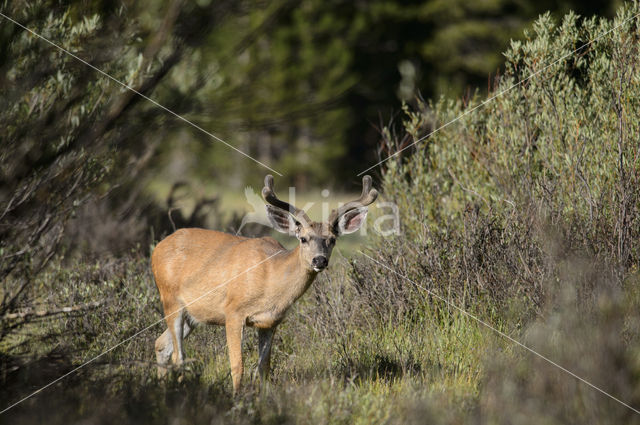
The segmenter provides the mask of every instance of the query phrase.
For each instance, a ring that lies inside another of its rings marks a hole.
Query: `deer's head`
[[[332,211],[327,222],[315,222],[310,219],[303,210],[277,198],[273,188],[274,181],[272,175],[266,175],[265,180],[265,186],[262,191],[263,198],[269,203],[266,205],[268,218],[275,229],[280,232],[294,236],[299,240],[301,257],[308,269],[317,272],[324,270],[328,265],[331,254],[337,238],[342,235],[352,233],[358,230],[364,222],[368,211],[367,206],[374,202],[379,193],[372,186],[371,177],[366,175],[363,179],[363,188],[361,196],[356,200],[349,202]]]

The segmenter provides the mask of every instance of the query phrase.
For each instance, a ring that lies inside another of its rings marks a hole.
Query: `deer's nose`
[[[312,266],[317,269],[323,269],[327,267],[328,263],[328,261],[326,257],[322,256],[317,256],[313,258],[312,262]]]

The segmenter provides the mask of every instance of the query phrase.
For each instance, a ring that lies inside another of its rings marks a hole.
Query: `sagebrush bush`
[[[622,289],[613,283],[598,265],[577,260],[565,265],[569,270],[562,274],[566,284],[546,310],[544,317],[537,320],[529,326],[523,336],[523,341],[531,347],[609,394],[636,408],[640,405],[640,393],[638,385],[640,378],[640,320],[638,298],[638,275],[634,273]],[[640,423],[639,415],[534,355],[512,356],[498,351],[487,361],[487,372],[483,382],[478,411],[479,422],[498,424],[529,424],[538,423],[555,424],[574,423],[625,424]],[[582,308],[578,287],[592,286],[590,309]]]
[[[407,155],[385,162],[384,197],[397,203],[402,216],[402,242],[379,241],[375,247],[382,257],[403,258],[402,267],[409,276],[427,276],[436,288],[461,300],[488,298],[500,304],[520,295],[536,308],[541,306],[549,276],[554,275],[559,258],[577,253],[607,263],[621,283],[628,269],[640,260],[640,158],[637,141],[640,135],[640,64],[638,22],[630,18],[640,10],[637,2],[622,8],[614,21],[568,15],[557,26],[549,14],[541,16],[523,42],[513,42],[506,54],[505,73],[497,77],[489,101],[474,110],[483,100],[477,97],[457,102],[444,99],[434,104],[417,103],[414,109],[405,107],[404,130],[415,140],[461,115],[460,119],[421,142]],[[388,128],[383,133],[387,150],[399,145],[398,129]],[[362,269],[372,269],[371,278],[381,270],[366,261]],[[577,48],[611,30],[611,32],[573,53]],[[391,283],[386,279],[378,279],[384,287]]]
[[[639,32],[637,19],[628,19],[640,11],[637,2],[622,9],[615,20],[582,19],[571,13],[557,26],[548,14],[539,18],[526,42],[513,42],[508,52],[505,73],[497,78],[489,101],[480,107],[480,98],[406,106],[403,129],[386,128],[381,151],[391,152],[460,116],[459,120],[439,130],[408,153],[385,162],[384,196],[399,205],[403,234],[395,239],[377,238],[369,254],[441,296],[518,338],[601,388],[637,407],[638,397],[637,290],[634,286],[640,257],[640,158],[637,141],[640,135],[640,101]],[[408,409],[407,419],[440,418],[433,421],[487,423],[621,423],[636,420],[633,412],[545,362],[499,339],[484,359],[479,396],[468,417],[461,411],[451,417],[434,405],[432,395],[416,399]],[[415,290],[409,283],[365,258],[352,265],[352,279],[356,288],[366,288],[364,298],[376,300],[376,308],[389,320],[401,305],[405,311],[398,323],[409,320],[421,306],[406,294]],[[552,62],[611,29],[608,35],[560,61]],[[450,310],[450,306],[431,300],[433,309]]]

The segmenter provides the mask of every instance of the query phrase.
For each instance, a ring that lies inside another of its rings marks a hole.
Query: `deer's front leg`
[[[228,349],[233,385],[233,391],[236,395],[240,387],[243,372],[242,355],[242,339],[244,323],[244,320],[233,319],[231,320],[227,319],[225,327]]]
[[[259,354],[258,367],[258,371],[261,381],[265,382],[268,377],[270,370],[270,359],[273,336],[275,332],[275,328],[268,329],[258,329],[258,341],[259,349],[258,347]]]

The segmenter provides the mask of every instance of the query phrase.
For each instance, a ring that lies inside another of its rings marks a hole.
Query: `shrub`
[[[381,258],[394,261],[405,274],[422,279],[441,292],[462,303],[481,304],[484,298],[505,308],[516,297],[538,310],[542,306],[550,277],[558,275],[557,265],[565,258],[576,255],[591,258],[609,267],[619,285],[640,257],[640,158],[637,141],[640,134],[640,78],[637,19],[628,20],[640,10],[636,2],[621,9],[615,21],[567,15],[558,26],[548,14],[541,16],[523,42],[513,42],[506,54],[506,72],[496,78],[493,92],[485,105],[477,96],[457,103],[443,99],[434,105],[418,101],[413,108],[405,107],[404,133],[393,127],[384,130],[381,152],[390,152],[460,116],[457,120],[416,145],[409,154],[385,162],[384,196],[398,204],[404,232],[399,241],[378,240],[374,249]],[[394,285],[375,264],[365,263],[354,267],[355,281],[364,271],[374,283],[372,291]],[[606,35],[582,48],[584,44],[609,31]]]

